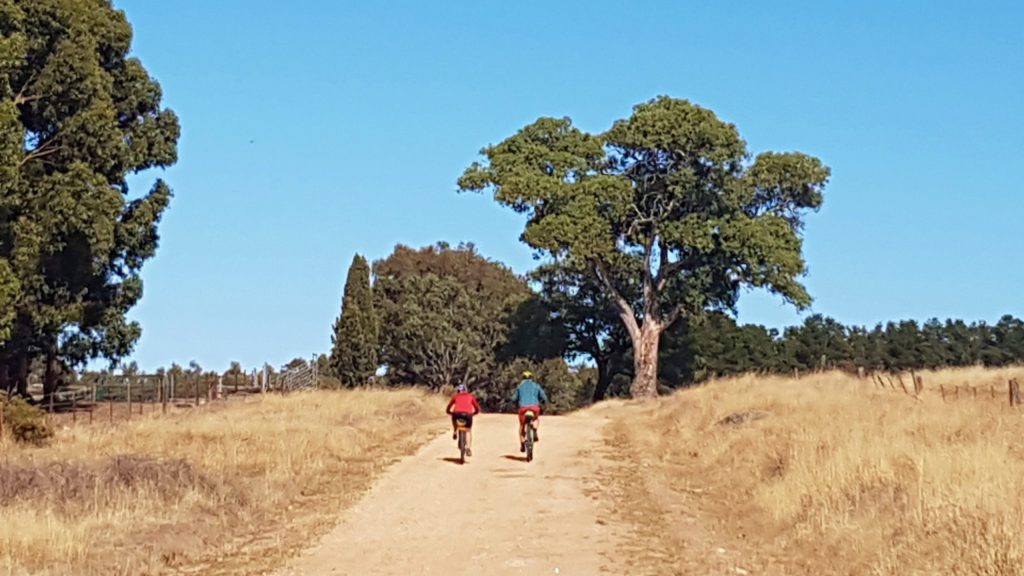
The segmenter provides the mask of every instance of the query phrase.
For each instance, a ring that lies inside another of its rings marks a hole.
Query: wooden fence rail
[[[905,394],[919,399],[925,390],[925,384],[922,376],[911,372],[910,376],[912,388],[907,386],[901,374],[893,374],[886,376],[874,373],[871,374],[871,379],[874,386],[883,390],[901,391]],[[965,398],[979,399],[979,390],[984,390],[983,386],[974,386],[967,382],[962,385],[955,385],[948,387],[941,383],[937,388],[942,401],[957,400],[961,399],[961,389]],[[1010,378],[1007,383],[1007,396],[1010,407],[1024,406],[1024,397],[1022,397],[1020,383],[1017,378]],[[996,384],[988,384],[989,399],[996,399]],[[899,388],[894,384],[899,382]]]

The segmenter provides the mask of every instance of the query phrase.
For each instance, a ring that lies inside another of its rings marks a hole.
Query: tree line
[[[806,318],[802,325],[785,328],[782,332],[759,325],[738,325],[733,319],[723,315],[712,315],[690,327],[681,327],[665,354],[680,358],[669,362],[687,368],[666,375],[680,380],[698,381],[709,377],[759,371],[781,373],[804,372],[825,369],[884,371],[932,370],[973,366],[999,367],[1024,363],[1024,321],[1007,314],[993,324],[950,319],[943,321],[934,318],[921,323],[915,320],[892,321],[869,328],[862,326],[846,326],[831,318],[816,313]]]
[[[602,300],[600,289],[567,291],[566,287],[586,284],[577,274],[545,265],[525,276],[518,276],[506,266],[481,255],[471,243],[455,246],[441,243],[418,249],[399,245],[392,254],[370,266],[362,256],[356,256],[349,270],[342,311],[336,323],[332,353],[325,360],[326,372],[337,378],[338,386],[359,386],[375,380],[390,385],[424,385],[440,391],[463,383],[472,387],[491,410],[505,408],[509,393],[523,369],[531,369],[554,393],[556,409],[569,409],[611,396],[628,396],[635,376],[631,342],[616,320],[609,304],[603,325],[586,312]],[[753,372],[788,374],[826,369],[903,371],[979,365],[998,366],[1024,362],[1024,321],[1006,315],[994,325],[959,320],[897,321],[869,328],[845,325],[819,314],[808,316],[802,324],[779,330],[753,324],[739,324],[730,313],[709,310],[674,324],[666,331],[659,350],[658,386],[662,391],[688,386],[714,378]]]
[[[563,360],[557,335],[529,332],[540,327],[538,313],[544,313],[527,280],[513,273],[508,267],[483,257],[472,244],[453,246],[441,243],[419,249],[399,245],[390,256],[374,263],[371,269],[364,257],[357,255],[349,268],[340,315],[335,323],[332,352],[325,356],[325,373],[335,378],[338,386],[354,387],[378,380],[394,386],[423,385],[439,391],[463,384],[471,386],[483,404],[492,409],[501,408],[522,371],[528,368],[547,384],[555,409],[569,409],[581,404],[586,375],[574,370]]]

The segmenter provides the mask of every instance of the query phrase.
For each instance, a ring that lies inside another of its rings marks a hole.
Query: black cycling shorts
[[[473,422],[473,414],[469,413],[452,413],[452,423],[455,427],[457,418],[460,418],[466,421],[466,427],[471,430]]]

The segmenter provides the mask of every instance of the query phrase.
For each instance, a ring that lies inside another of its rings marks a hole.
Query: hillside
[[[695,574],[723,573],[891,575],[912,574],[1010,575],[1024,572],[1024,506],[1018,496],[1024,488],[1024,408],[1010,408],[1007,398],[1007,380],[1024,377],[1024,369],[992,371],[972,369],[922,374],[925,389],[918,398],[845,375],[832,374],[796,379],[747,377],[717,382],[644,405],[607,405],[595,409],[614,416],[606,438],[626,461],[608,467],[608,494],[638,529],[627,546],[638,574]]]

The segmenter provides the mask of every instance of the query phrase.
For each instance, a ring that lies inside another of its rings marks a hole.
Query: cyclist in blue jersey
[[[526,413],[532,411],[535,416],[533,421],[534,441],[540,441],[537,432],[541,410],[541,404],[548,404],[548,398],[543,388],[533,379],[533,375],[529,370],[522,373],[523,379],[513,393],[513,400],[518,408],[520,451],[525,453]]]

